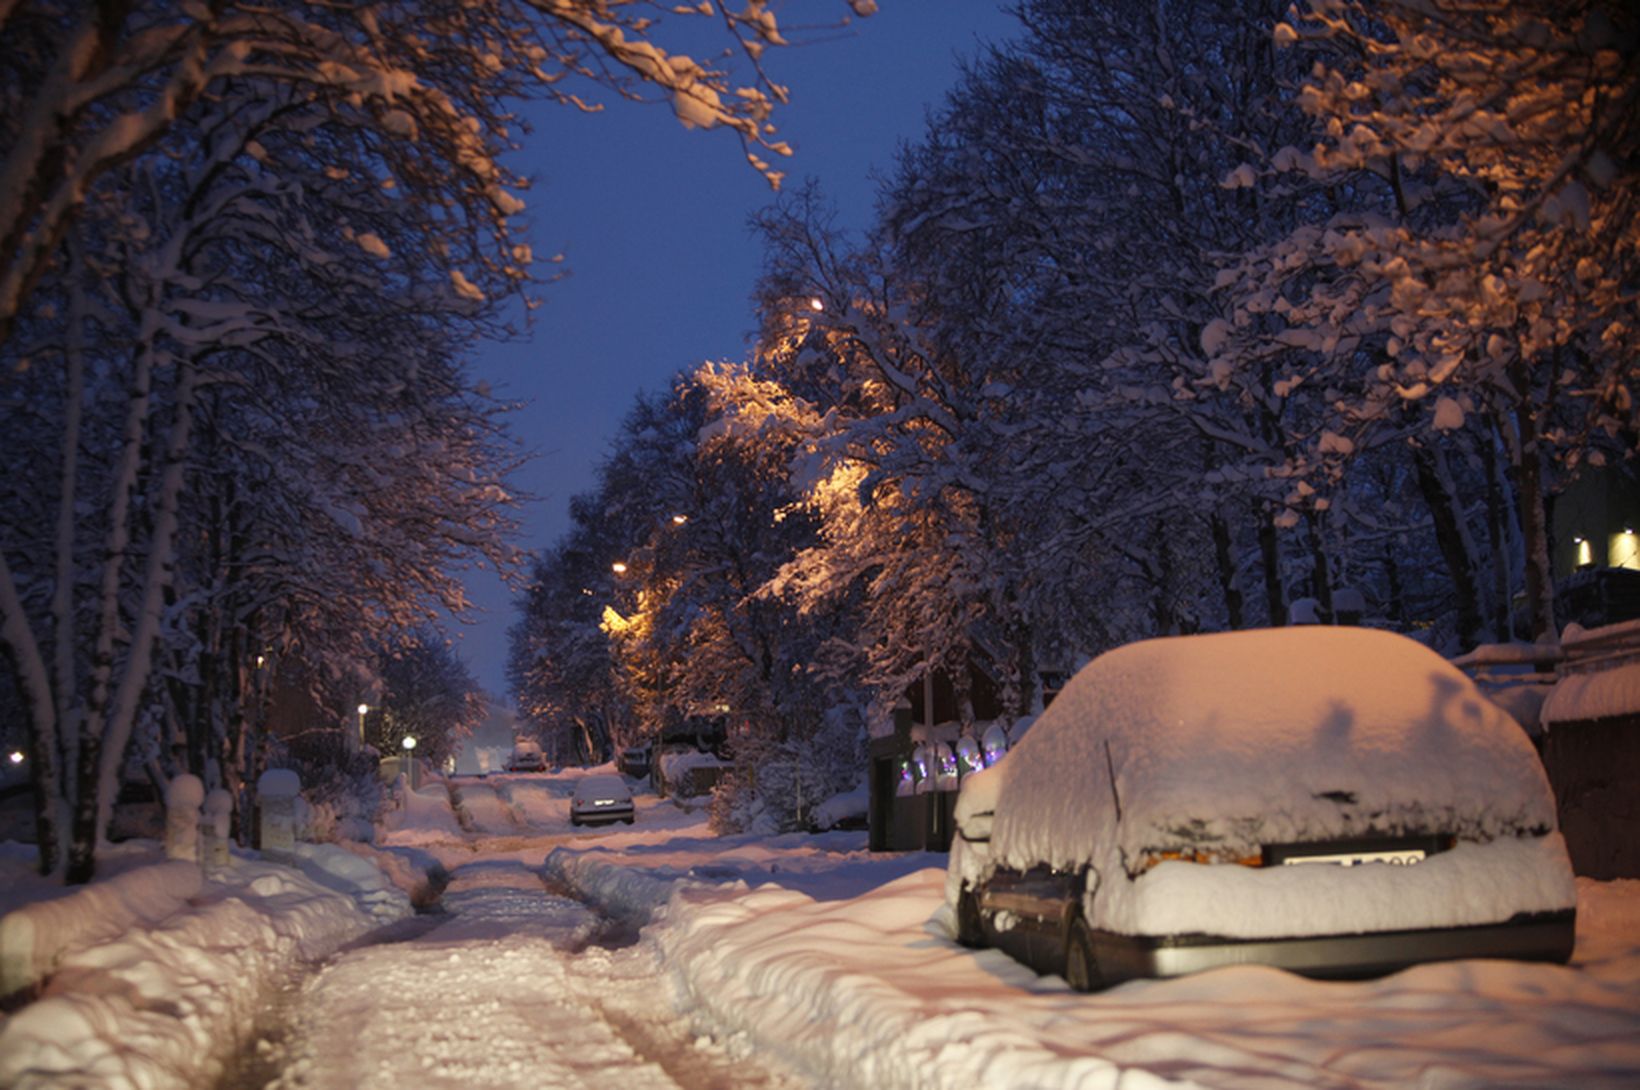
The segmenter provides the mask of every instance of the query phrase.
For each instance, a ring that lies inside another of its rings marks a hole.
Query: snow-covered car
[[[527,740],[519,740],[515,744],[504,767],[506,771],[515,772],[545,771],[549,765],[538,743]]]
[[[1575,884],[1546,776],[1524,731],[1441,656],[1405,637],[1374,630],[1310,626],[1148,640],[1105,653],[1078,673],[1004,761],[967,780],[959,797],[946,891],[960,943],[997,946],[1043,973],[1061,973],[1079,991],[1140,977],[1169,977],[1227,965],[1257,962],[1319,977],[1371,977],[1425,961],[1485,957],[1565,962],[1574,942]]]
[[[599,774],[585,777],[577,783],[570,803],[570,820],[572,825],[613,823],[617,820],[631,825],[635,819],[634,803],[626,783],[620,776]]]

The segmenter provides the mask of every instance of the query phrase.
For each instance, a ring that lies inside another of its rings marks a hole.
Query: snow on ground
[[[495,778],[489,790],[525,817],[525,829],[499,837],[463,829],[447,793],[421,792],[367,855],[402,879],[447,866],[446,917],[422,916],[375,931],[365,882],[346,897],[297,869],[244,860],[172,918],[66,954],[44,997],[0,1023],[0,1086],[204,1087],[225,1069],[232,1087],[487,1087],[612,1085],[635,1087],[1088,1088],[1198,1087],[1228,1090],[1550,1087],[1629,1090],[1640,1083],[1640,882],[1580,882],[1578,951],[1570,967],[1475,961],[1423,966],[1376,982],[1314,982],[1266,968],[1243,967],[1081,996],[993,951],[964,950],[949,939],[942,855],[871,855],[862,833],[712,838],[699,815],[647,796],[636,827],[575,834],[519,797],[563,800],[574,777]],[[563,894],[572,892],[646,927],[634,944]],[[294,970],[341,950],[297,992],[278,988]],[[278,995],[291,1010],[283,1033],[265,1026]],[[332,860],[317,870],[344,886],[352,867]],[[254,1027],[269,1038],[230,1057]]]
[[[157,923],[134,920],[129,928],[110,937],[99,918],[87,918],[78,929],[84,943],[69,943],[53,957],[54,969],[40,997],[0,1024],[0,1087],[196,1087],[219,1077],[238,1042],[247,1037],[260,1005],[290,974],[395,915],[408,915],[408,901],[385,892],[379,880],[361,882],[342,848],[307,845],[302,869],[237,857],[224,872],[208,876],[199,891]],[[143,885],[146,872],[165,878],[169,871],[156,844],[149,842],[121,848],[126,866],[118,881]],[[74,893],[53,902],[67,911],[102,917],[101,901]],[[5,853],[7,877],[22,853]],[[144,852],[147,866],[132,857]]]
[[[824,849],[827,837],[790,837],[761,842],[685,840],[630,850],[558,847],[546,858],[545,871],[623,916],[638,918],[662,905],[643,937],[688,1003],[703,1017],[829,1086],[896,1088],[1188,1086],[1230,1090],[1553,1087],[1629,1090],[1640,1083],[1640,882],[1581,883],[1578,946],[1572,966],[1467,961],[1423,966],[1373,982],[1318,982],[1263,967],[1232,968],[1172,981],[1136,981],[1090,997],[1071,992],[1058,977],[1039,977],[998,951],[968,951],[951,942],[941,868],[905,869],[939,856],[886,857]]]
[[[361,947],[332,962],[309,981],[296,1001],[299,1012],[277,1051],[282,1074],[271,1084],[274,1090],[356,1090],[453,1087],[512,1088],[612,1086],[641,1090],[683,1087],[743,1088],[793,1085],[790,1079],[736,1054],[733,1044],[702,1035],[676,1008],[659,976],[652,948],[585,946],[602,929],[598,917],[582,904],[546,892],[536,871],[517,863],[485,859],[462,866],[453,875],[443,903],[449,917],[419,936],[394,944]]]

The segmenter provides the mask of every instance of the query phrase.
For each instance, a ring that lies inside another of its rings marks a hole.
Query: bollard
[[[229,866],[229,836],[233,803],[231,793],[220,788],[209,792],[204,803],[203,841],[203,863],[208,869],[219,870]]]
[[[167,787],[165,795],[166,820],[164,845],[166,857],[172,860],[197,862],[199,858],[199,827],[200,807],[204,797],[203,781],[191,774],[183,773],[174,777]]]
[[[300,780],[295,772],[285,769],[269,769],[259,778],[257,786],[259,818],[260,847],[264,858],[282,862],[295,862],[295,848],[296,802],[300,795]]]

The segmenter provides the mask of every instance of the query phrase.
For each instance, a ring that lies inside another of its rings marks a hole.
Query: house
[[[886,723],[875,729],[869,743],[869,848],[874,851],[948,851],[954,828],[953,815],[961,777],[997,760],[1031,721],[1030,716],[1016,724],[1002,724],[996,682],[977,662],[969,662],[968,690],[975,723],[964,733],[955,688],[945,671],[931,671],[921,683],[910,686]],[[1050,669],[1037,674],[1043,706],[1051,702],[1068,677],[1070,671]]]
[[[1551,512],[1551,560],[1556,583],[1556,616],[1562,623],[1574,622],[1587,629],[1640,618],[1640,484],[1628,468],[1608,466],[1588,466],[1553,498]]]

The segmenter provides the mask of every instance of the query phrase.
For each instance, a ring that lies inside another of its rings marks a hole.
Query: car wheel
[[[1083,918],[1079,914],[1070,924],[1065,942],[1065,956],[1064,977],[1068,985],[1075,991],[1085,993],[1103,988],[1103,981],[1097,962],[1091,932]]]
[[[634,824],[635,820],[635,816],[629,816],[622,819],[625,824],[630,825]]]
[[[977,891],[965,884],[959,896],[956,907],[956,941],[965,947],[978,948],[986,945]]]
[[[578,827],[582,824],[578,817],[572,815],[570,818],[570,824],[574,827]]]

